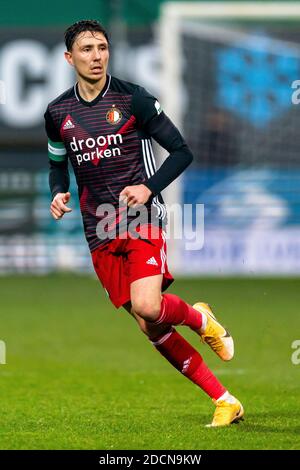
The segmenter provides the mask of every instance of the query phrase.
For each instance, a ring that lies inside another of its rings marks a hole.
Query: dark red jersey
[[[105,86],[100,94],[91,102],[83,100],[79,93],[77,84],[49,104],[45,116],[50,164],[50,185],[53,197],[59,192],[66,192],[69,184],[68,167],[68,158],[72,165],[76,178],[85,233],[91,252],[108,240],[99,229],[99,223],[107,213],[102,209],[111,204],[116,210],[116,217],[107,224],[104,231],[109,232],[112,228],[123,226],[125,207],[119,207],[119,196],[124,187],[144,183],[152,190],[152,195],[146,205],[146,211],[151,218],[151,222],[161,226],[166,220],[166,209],[160,191],[169,183],[168,179],[176,177],[179,170],[176,161],[181,159],[181,167],[187,157],[188,150],[184,141],[176,128],[162,111],[159,102],[143,88],[137,85],[123,81],[108,75]],[[153,137],[174,156],[172,171],[162,167],[157,174],[151,139]],[[133,216],[129,214],[126,220],[125,226]]]

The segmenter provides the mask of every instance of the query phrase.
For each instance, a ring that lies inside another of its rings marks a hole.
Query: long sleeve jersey
[[[119,196],[125,186],[144,184],[150,189],[152,194],[145,206],[150,218],[147,222],[162,225],[166,222],[166,208],[160,192],[182,173],[192,160],[192,155],[179,131],[162,110],[158,100],[141,87],[108,75],[102,92],[92,101],[86,101],[80,96],[77,84],[62,94],[48,105],[45,115],[45,125],[48,138],[48,151],[50,166],[49,182],[53,198],[58,192],[66,192],[69,187],[68,160],[72,165],[76,179],[85,234],[91,251],[111,239],[108,235],[110,230],[118,228],[119,233],[125,230],[133,216],[124,217],[124,208],[120,207]],[[152,146],[152,137],[170,154],[157,171]],[[100,208],[109,206],[115,208],[115,217],[99,230],[99,223],[108,214]]]

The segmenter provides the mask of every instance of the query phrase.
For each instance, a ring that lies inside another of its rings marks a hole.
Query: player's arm
[[[179,176],[193,160],[193,156],[179,131],[167,116],[163,113],[157,100],[145,90],[140,87],[133,96],[132,105],[132,111],[136,118],[138,124],[148,135],[152,137],[164,148],[169,152],[169,155],[156,173],[150,177],[141,185],[125,187],[120,196],[126,197],[128,205],[143,204],[148,200],[151,195],[156,196]]]
[[[61,218],[66,212],[70,212],[73,210],[66,205],[69,201],[71,196],[70,192],[68,190],[70,181],[68,169],[68,165],[67,161],[62,163],[53,161],[54,160],[49,159],[49,184],[52,196],[52,201],[50,207],[50,211],[53,217],[57,220]]]
[[[52,215],[56,220],[61,218],[66,213],[72,210],[65,205],[69,202],[71,196],[69,192],[68,192],[70,181],[68,166],[67,152],[52,119],[52,118],[48,108],[45,114],[45,125],[48,138],[49,175],[49,185],[52,196],[52,200],[50,208],[50,211]]]
[[[168,117],[162,111],[160,114],[153,117],[147,124],[146,128],[148,134],[152,137],[165,149],[170,153],[161,166],[145,183],[145,184],[151,191],[154,196],[158,194],[176,179],[187,167],[193,161],[193,156],[182,136],[180,132]]]

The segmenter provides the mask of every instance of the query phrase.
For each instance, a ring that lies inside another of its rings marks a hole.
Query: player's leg
[[[239,401],[229,394],[228,390],[222,385],[205,363],[201,356],[172,326],[164,324],[156,324],[145,320],[135,313],[130,302],[124,305],[127,311],[133,315],[142,331],[146,334],[153,345],[160,353],[164,357],[181,373],[205,392],[212,399],[216,406],[215,414],[211,426],[221,426],[228,425],[242,418],[243,414],[243,408]]]
[[[135,312],[147,321],[165,324],[176,325],[180,324],[188,326],[200,336],[222,360],[228,361],[233,358],[234,350],[233,339],[222,325],[218,323],[208,305],[199,302],[193,307],[174,294],[161,294],[161,290],[165,289],[173,280],[168,268],[166,238],[163,230],[152,225],[141,226],[140,238],[131,240],[127,242],[128,256],[128,274],[130,285],[130,296]]]
[[[158,324],[165,324],[176,325],[180,324],[189,326],[196,331],[201,331],[203,323],[205,319],[204,315],[200,312],[192,307],[177,296],[172,294],[161,294],[163,274],[155,274],[143,277],[134,281],[130,285],[130,293],[131,301],[134,312],[146,321]]]
[[[204,391],[207,395],[211,397],[216,408],[212,422],[207,426],[212,427],[226,426],[243,418],[244,412],[242,404],[226,389],[207,366],[202,357],[172,326],[168,331],[156,338],[152,338],[151,341],[155,348],[180,372]]]
[[[175,367],[188,377],[193,374],[192,380],[216,401],[217,406],[213,425],[225,425],[229,424],[236,419],[237,413],[236,409],[238,402],[232,403],[228,403],[228,398],[233,399],[226,390],[223,395],[219,396],[224,388],[206,367],[200,355],[173,329],[169,325],[145,321],[140,316],[136,315],[139,324],[142,329],[152,341],[157,350]],[[124,241],[114,240],[109,245],[92,253],[95,270],[103,286],[106,290],[113,304],[118,307],[127,303],[130,299],[130,288],[132,276],[132,269],[128,269],[128,261],[132,261],[127,253],[125,257],[119,256],[115,256],[114,253],[117,249],[118,255],[123,246]],[[161,276],[160,282],[152,285],[150,291],[154,288],[156,294],[155,298],[157,303],[161,299]],[[196,359],[199,363],[198,372],[190,368],[190,363],[194,366]],[[136,271],[134,263],[129,263],[136,275]],[[180,360],[179,354],[184,351],[184,354]],[[142,252],[144,253],[145,249],[143,244]],[[190,358],[193,352],[193,362]],[[157,293],[157,284],[160,286]],[[238,412],[241,414],[241,407]],[[131,246],[130,253],[133,251]]]
[[[157,325],[153,322],[149,322],[145,320],[134,312],[131,302],[130,301],[123,305],[123,306],[128,313],[130,313],[137,323],[142,332],[150,339],[155,338],[163,334],[170,329],[170,325],[162,324]]]
[[[207,367],[204,362],[201,356],[171,325],[157,325],[152,322],[147,321],[135,313],[130,303],[123,306],[134,317],[143,333],[147,336],[153,345],[175,368],[201,388],[213,399],[217,400],[224,395],[227,390],[217,379]]]
[[[206,342],[221,359],[226,360],[232,359],[234,351],[233,340],[225,328],[216,321],[208,305],[203,303],[198,303],[193,307],[177,296],[173,294],[161,294],[161,289],[163,278],[163,274],[156,274],[158,275],[149,276],[138,279],[131,283],[130,288],[130,293],[132,305],[135,313],[145,320],[156,324],[183,325],[189,326],[193,330]]]

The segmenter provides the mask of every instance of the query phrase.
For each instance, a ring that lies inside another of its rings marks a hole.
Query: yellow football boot
[[[234,355],[234,344],[233,339],[227,330],[218,322],[213,314],[211,309],[209,305],[205,303],[199,302],[195,304],[194,303],[193,307],[206,317],[207,323],[204,332],[199,330],[198,333],[203,341],[208,344],[215,353],[224,361],[228,361],[232,359]]]
[[[243,420],[244,410],[242,405],[236,398],[234,403],[230,403],[226,401],[221,400],[219,401],[213,400],[214,404],[216,405],[216,409],[214,413],[213,419],[211,424],[206,425],[206,427],[216,427],[227,426],[233,423],[237,423],[238,421]]]

